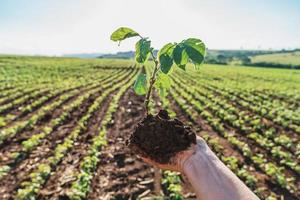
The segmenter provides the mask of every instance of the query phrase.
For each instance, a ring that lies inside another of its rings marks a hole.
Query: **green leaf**
[[[127,38],[138,36],[139,36],[139,34],[133,30],[129,28],[125,27],[121,27],[119,28],[111,34],[111,35],[110,39],[113,41],[121,41]]]
[[[185,66],[188,62],[188,54],[186,52],[185,47],[181,44],[177,44],[175,48],[174,47],[173,56],[174,62],[175,62],[177,66],[184,70],[185,70]]]
[[[141,95],[142,95],[146,94],[147,90],[147,79],[146,74],[142,73],[140,73],[137,77],[137,78],[134,84],[134,90],[136,94]]]
[[[182,43],[187,54],[189,58],[196,66],[202,64],[203,60],[204,60],[205,52],[205,46],[203,42],[199,39],[195,38],[189,38],[189,39],[182,41]]]
[[[173,64],[173,60],[172,56],[175,45],[171,43],[167,43],[158,53],[158,56],[160,64],[161,71],[166,74],[168,73],[171,68]]]
[[[136,48],[136,52],[134,53],[136,53],[135,58],[136,62],[140,63],[144,63],[147,60],[151,50],[152,50],[151,45],[151,41],[150,41],[145,38],[140,39],[136,44],[135,47]]]
[[[160,94],[160,96],[166,96],[167,92],[167,90],[169,90],[171,86],[171,82],[169,76],[164,74],[160,72],[157,76],[154,86],[159,92]]]

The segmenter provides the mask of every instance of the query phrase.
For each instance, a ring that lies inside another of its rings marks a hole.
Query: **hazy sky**
[[[123,42],[120,47],[109,39],[110,33],[120,26],[126,26],[131,27],[142,35],[151,37],[154,48],[159,48],[165,43],[172,41],[179,41],[188,37],[196,37],[202,39],[210,49],[263,49],[300,48],[300,0],[175,0],[0,0],[0,53],[29,54],[42,54],[57,55],[69,53],[114,52],[134,49],[134,38]]]

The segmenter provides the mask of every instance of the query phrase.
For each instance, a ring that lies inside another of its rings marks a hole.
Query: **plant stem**
[[[145,101],[146,115],[150,114],[149,113],[149,103],[151,95],[152,89],[156,79],[155,78],[157,71],[158,73],[159,66],[158,62],[155,57],[153,53],[153,51],[151,51],[151,55],[153,60],[155,64],[155,67],[152,74],[150,79],[150,83],[148,91],[146,95]]]
[[[155,67],[151,76],[149,86],[148,93],[147,91],[146,97],[144,103],[145,101],[146,115],[150,114],[149,113],[149,108],[148,104],[149,105],[152,89],[156,79],[155,78],[157,71],[158,73],[159,68],[159,64],[155,56],[154,55],[153,51],[151,49],[150,53],[153,61],[154,61]],[[144,39],[141,35],[137,35],[142,39]]]

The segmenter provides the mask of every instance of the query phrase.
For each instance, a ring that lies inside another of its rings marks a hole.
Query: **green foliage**
[[[136,94],[141,95],[142,95],[146,94],[147,90],[147,81],[146,74],[142,73],[140,73],[137,77],[133,87]]]
[[[265,72],[261,69],[256,70],[261,74],[254,76],[242,76],[241,69],[254,74],[254,69],[244,68],[235,69],[231,68],[222,68],[222,79],[218,70],[221,68],[211,66],[206,68],[204,72],[197,74],[191,71],[189,76],[179,70],[172,74],[171,79],[175,82],[177,87],[172,87],[171,93],[172,97],[188,115],[196,119],[201,115],[212,127],[217,132],[221,135],[257,167],[261,170],[275,183],[282,188],[286,189],[293,194],[297,183],[293,177],[285,174],[286,169],[290,169],[296,172],[300,171],[295,160],[299,159],[299,153],[297,157],[297,143],[295,139],[290,137],[283,131],[278,130],[262,118],[265,116],[269,118],[266,114],[270,114],[270,120],[278,119],[277,123],[281,123],[290,117],[289,127],[292,129],[298,127],[294,120],[297,112],[291,108],[295,108],[294,101],[286,97],[288,89],[282,86],[284,78],[287,74],[270,70]],[[244,180],[246,184],[252,188],[258,195],[262,188],[257,188],[259,180],[252,175],[249,167],[241,168],[241,163],[232,156],[220,157],[232,171]],[[248,144],[247,140],[252,141],[265,150],[269,154],[261,153]],[[236,133],[228,130],[223,123],[226,123],[236,129]],[[299,81],[292,81],[287,79],[288,86],[292,84],[298,85]],[[276,73],[281,73],[280,79],[270,79]],[[282,96],[280,100],[275,99],[280,92],[282,90]],[[237,85],[237,80],[234,79],[240,79],[244,81],[241,85]],[[291,98],[299,99],[293,90]],[[274,159],[278,159],[278,163],[275,163],[270,160],[269,156]],[[265,80],[254,81],[259,76]],[[251,114],[243,109],[245,108],[252,110]],[[195,115],[192,113],[194,109],[198,111]],[[288,148],[294,153],[291,153],[284,148]],[[241,105],[241,109],[235,105]],[[277,119],[274,115],[280,115]],[[235,72],[238,76],[234,78]],[[245,137],[241,140],[239,136]],[[293,77],[289,73],[288,77]],[[238,131],[242,135],[237,135]],[[266,96],[265,93],[271,93]],[[281,113],[286,112],[284,116]],[[285,97],[285,101],[281,100]]]
[[[113,119],[113,115],[117,110],[119,106],[120,99],[122,96],[132,84],[134,80],[131,79],[123,86],[113,98],[108,107],[108,110],[103,120],[102,121],[101,128],[98,135],[93,139],[93,142],[88,152],[80,166],[80,170],[77,175],[77,179],[72,185],[71,190],[69,190],[67,194],[69,199],[76,200],[86,199],[87,194],[90,190],[92,178],[100,160],[99,156],[101,147],[107,145],[106,136],[107,132],[107,128],[110,124]]]
[[[125,27],[121,27],[119,28],[115,31],[112,34],[110,38],[111,40],[116,41],[121,41],[128,38],[138,36],[139,34],[133,30],[129,28]]]
[[[116,41],[120,41],[130,37],[139,36],[142,38],[136,43],[135,48],[136,52],[135,59],[137,63],[145,63],[148,59],[150,53],[155,64],[154,72],[152,75],[148,90],[145,88],[146,84],[144,83],[147,78],[146,77],[138,76],[134,86],[134,89],[138,95],[142,95],[146,93],[146,90],[150,92],[154,82],[156,81],[155,78],[156,74],[160,71],[164,73],[164,74],[168,74],[173,66],[173,61],[180,68],[184,70],[187,63],[190,61],[194,64],[197,70],[199,66],[203,62],[205,54],[206,49],[204,43],[199,39],[193,38],[189,38],[183,41],[178,44],[169,43],[165,45],[159,50],[158,54],[158,58],[155,58],[153,52],[153,48],[151,48],[151,41],[141,36],[136,32],[129,28],[121,27],[111,34],[111,40]],[[160,90],[160,95],[165,95],[166,86],[170,85],[165,83],[167,79],[165,78],[161,78],[160,82],[154,86]],[[149,94],[146,98],[150,98]],[[149,102],[149,99],[148,100],[145,102]]]
[[[194,38],[190,38],[186,40],[184,40],[180,43],[176,45],[173,55],[175,63],[177,64],[177,66],[184,70],[185,70],[185,67],[189,60],[191,61],[195,64],[196,68],[204,61],[205,51],[205,46],[203,42],[199,39]]]
[[[5,120],[3,117],[0,117],[0,127],[2,127],[6,125]]]
[[[177,44],[173,52],[173,57],[174,61],[178,67],[184,70],[185,70],[185,67],[188,62],[188,56],[184,47],[182,44]]]
[[[0,179],[7,174],[7,173],[10,169],[10,167],[6,165],[5,165],[1,167],[0,168]]]
[[[148,58],[150,53],[152,50],[151,45],[151,41],[150,41],[145,38],[140,39],[138,42],[137,42],[135,46],[136,52],[135,58],[136,62],[140,63],[144,63]]]
[[[184,196],[182,194],[181,179],[180,181],[179,173],[177,172],[168,171],[164,171],[163,176],[162,184],[166,186],[168,191],[169,192],[168,197],[173,200],[183,200],[184,198]]]
[[[189,38],[189,39],[182,41],[183,45],[185,50],[188,55],[189,59],[196,65],[194,66],[199,66],[204,61],[205,51],[205,46],[203,42],[199,39],[193,38]]]
[[[169,113],[175,103],[189,116],[194,125],[200,116],[218,135],[208,133],[211,137],[207,142],[220,159],[257,194],[261,194],[260,198],[263,199],[272,193],[272,188],[265,184],[265,180],[271,183],[275,187],[294,195],[299,182],[293,179],[293,174],[299,173],[300,144],[298,135],[300,132],[299,119],[300,86],[299,71],[293,70],[275,70],[256,68],[214,65],[205,65],[201,71],[190,70],[184,71],[180,70],[174,65],[166,75],[159,69],[154,87],[159,86],[161,76],[171,79],[172,85],[168,90],[172,100],[160,97],[162,106],[169,104],[170,108],[166,109]],[[79,59],[26,57],[18,58],[4,58],[0,59],[0,66],[6,70],[6,74],[0,74],[1,101],[12,98],[14,102],[20,103],[24,101],[16,101],[18,95],[21,99],[28,97],[23,92],[34,94],[42,94],[46,91],[41,87],[49,89],[52,94],[47,94],[47,99],[51,98],[59,92],[64,92],[56,100],[34,106],[39,100],[38,96],[32,96],[35,100],[26,102],[32,109],[27,110],[25,106],[14,105],[13,109],[18,109],[18,115],[3,114],[2,117],[7,125],[1,126],[0,136],[5,138],[16,137],[24,131],[29,133],[46,115],[58,109],[63,111],[58,115],[54,115],[28,138],[23,138],[18,144],[19,148],[6,155],[10,161],[0,167],[0,179],[5,179],[13,173],[15,163],[23,162],[38,146],[42,146],[49,136],[57,132],[58,128],[69,123],[76,111],[96,93],[100,95],[108,89],[128,77],[133,77],[131,82],[125,81],[129,88],[134,83],[139,67],[132,68],[134,62],[127,60]],[[103,146],[105,137],[98,129],[99,140],[89,139],[88,150],[82,159],[71,177],[73,181],[66,185],[72,191],[82,199],[86,199],[95,173],[95,162],[99,168],[99,160],[94,158],[101,153],[97,146]],[[64,137],[60,144],[64,143],[64,147],[54,143],[52,154],[43,159],[45,164],[51,164],[51,175],[66,157],[72,148],[76,148],[76,139],[78,132],[71,131],[72,137]],[[40,191],[44,184],[40,180],[49,178],[47,170],[38,170],[38,165],[32,170],[33,174],[19,183],[20,196],[38,198]],[[84,117],[84,121],[80,119],[79,136],[85,133],[88,118]],[[173,186],[163,191],[166,199],[173,199],[171,191],[176,191],[179,187]],[[109,130],[112,119],[105,117],[98,127],[105,127]],[[230,157],[237,155],[226,151],[227,146],[224,142],[231,146],[233,150],[239,153],[238,162]],[[149,78],[154,65],[146,63],[145,67]],[[28,117],[19,119],[15,117],[28,113]],[[187,69],[191,68],[193,64],[187,64]],[[289,198],[284,195],[276,198]],[[5,63],[1,63],[1,59],[6,59]],[[79,87],[84,86],[84,93]],[[34,88],[39,92],[31,92]],[[14,89],[5,89],[9,86]],[[75,181],[77,186],[72,187]],[[70,139],[74,140],[73,144]]]
[[[162,97],[166,96],[168,88],[169,90],[171,86],[171,82],[169,76],[168,76],[163,73],[159,73],[158,75],[155,83],[154,86],[159,92],[160,96],[162,96]]]
[[[158,53],[158,56],[160,64],[160,68],[163,73],[167,74],[170,70],[173,64],[173,52],[175,45],[171,43],[167,43]]]
[[[20,184],[20,188],[18,188],[17,195],[18,199],[36,199],[40,189],[47,179],[51,173],[62,160],[70,149],[73,148],[75,143],[78,139],[78,137],[86,131],[88,123],[95,114],[100,108],[103,104],[104,100],[114,91],[118,90],[123,93],[117,93],[115,97],[119,100],[121,96],[128,87],[133,83],[133,79],[138,70],[135,70],[134,74],[128,76],[128,74],[123,74],[117,78],[115,77],[111,80],[107,79],[106,82],[102,82],[101,87],[101,95],[94,99],[92,104],[88,108],[84,115],[77,121],[75,126],[70,133],[64,138],[63,142],[55,146],[53,153],[50,157],[47,158],[45,162],[39,163],[37,169],[32,171],[29,176],[30,178]],[[92,149],[89,152],[92,157],[86,158],[81,166],[84,169],[88,170],[92,167],[96,166],[97,161],[99,153],[98,149]],[[25,150],[30,151],[39,143],[41,138],[46,136],[38,133],[37,137],[33,137],[28,140],[22,144]],[[101,137],[93,140],[93,147],[97,147],[106,143],[104,140],[104,135],[100,133]],[[103,119],[102,124],[109,124],[111,120],[112,115],[110,114]],[[53,129],[46,128],[42,130],[44,134],[49,134]],[[83,175],[81,180],[91,179],[92,174],[87,174],[87,176]],[[115,109],[118,107],[110,106],[107,112]],[[53,122],[55,124],[60,122],[60,120]],[[84,188],[88,190],[88,187],[84,187]],[[127,88],[123,88],[124,85]]]

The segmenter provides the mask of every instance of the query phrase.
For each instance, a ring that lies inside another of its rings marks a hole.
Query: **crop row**
[[[231,156],[224,156],[223,153],[224,148],[219,144],[217,138],[213,138],[207,134],[205,135],[201,135],[213,149],[221,160],[235,173],[251,188],[254,189],[257,194],[261,196],[261,191],[265,191],[267,188],[257,187],[258,180],[252,175],[248,172],[249,170],[246,165],[238,161],[237,157]],[[171,92],[171,98],[175,100],[175,101],[181,108],[191,119],[189,122],[191,126],[195,127],[199,126],[197,123],[198,113],[193,109],[187,105],[185,100],[180,97],[177,93]],[[177,176],[173,176],[177,173],[171,173],[171,177],[164,180],[170,182],[171,182],[170,187],[176,191],[172,194],[177,197],[178,193],[181,189],[178,185],[181,181]],[[172,108],[172,105],[167,97],[162,97],[160,100],[163,108],[167,110],[171,115],[173,117],[177,116],[176,115]],[[178,184],[172,184],[176,182]]]
[[[30,85],[26,85],[26,88],[20,87],[17,91],[13,91],[12,95],[7,95],[5,99],[0,100],[0,102],[8,102],[7,104],[3,105],[0,106],[0,114],[4,112],[10,108],[12,108],[16,107],[25,102],[26,102],[42,93],[45,89],[58,90],[58,89],[66,87],[66,85],[61,83],[62,82],[56,82],[55,84],[51,83],[38,85],[36,87],[36,84],[32,86]],[[95,75],[90,78],[87,78],[85,82],[74,82],[70,84],[73,85],[81,86],[87,84],[87,82],[91,83],[102,77],[104,73],[100,73],[99,75],[95,76]],[[68,84],[67,87],[71,87]]]
[[[41,96],[41,97],[34,100],[30,103],[26,105],[23,105],[18,108],[18,115],[7,114],[5,117],[1,118],[2,123],[0,123],[0,128],[7,125],[10,122],[15,120],[20,117],[24,116],[29,113],[31,113],[38,108],[42,106],[47,102],[54,98],[55,98],[64,92],[64,86],[61,87],[63,88],[55,88],[46,94]],[[94,86],[98,84],[96,83],[104,77],[101,73],[100,76],[93,77],[95,78],[91,80],[89,80],[85,83],[75,83],[74,86],[76,86],[70,89],[72,90],[79,90],[83,88],[91,85],[95,85],[91,87],[96,87]],[[23,98],[21,98],[17,100],[18,102],[22,101],[27,103],[25,99],[24,101]],[[119,74],[124,73],[124,71],[117,71]],[[113,72],[112,75],[114,74]],[[110,77],[105,77],[108,78]],[[105,80],[104,78],[103,81]]]
[[[40,133],[34,135],[28,139],[23,141],[21,144],[22,147],[20,151],[11,153],[10,156],[13,160],[10,165],[5,165],[0,167],[0,171],[2,171],[2,175],[0,172],[0,178],[3,177],[16,162],[20,162],[27,157],[27,155],[41,143],[43,139],[54,131],[60,126],[66,123],[71,117],[71,113],[80,107],[82,103],[89,99],[93,94],[100,92],[108,88],[102,87],[110,83],[117,83],[116,80],[120,80],[126,77],[129,73],[120,74],[118,73],[108,77],[108,80],[105,76],[102,80],[100,79],[98,83],[93,84],[90,88],[87,88],[84,94],[80,96],[72,102],[68,104],[63,106],[62,112],[57,118],[53,118],[41,131]]]
[[[299,96],[295,90],[293,90],[293,87],[297,88],[298,77],[295,76],[293,81],[292,76],[280,74],[278,78],[274,77],[271,70],[266,73],[271,77],[266,82],[262,77],[262,70],[253,70],[249,70],[251,73],[247,73],[245,68],[240,70],[232,68],[228,68],[225,70],[219,70],[219,67],[214,69],[215,68],[208,68],[204,69],[199,73],[189,73],[189,77],[192,77],[200,82],[203,82],[203,85],[210,84],[220,87],[228,89],[233,89],[238,92],[250,94],[252,97],[265,100],[269,102],[275,102],[276,104],[283,105],[293,108],[297,108],[297,100],[299,103]],[[257,76],[252,77],[251,74],[255,71],[257,71]],[[180,73],[181,75],[186,76],[184,73]],[[224,72],[228,70],[231,73]],[[271,81],[275,79],[277,81]]]
[[[220,88],[210,84],[205,84],[199,83],[202,88],[202,90],[207,89],[211,91],[211,95],[215,95],[219,98],[228,101],[228,105],[232,104],[233,106],[229,109],[235,109],[234,111],[239,114],[244,114],[251,111],[251,116],[249,115],[246,121],[251,121],[253,118],[252,123],[256,125],[256,130],[264,129],[268,129],[263,132],[265,137],[272,137],[275,143],[281,144],[286,147],[289,148],[298,155],[300,145],[297,144],[297,138],[290,139],[291,135],[287,135],[284,131],[277,128],[272,124],[265,122],[261,119],[266,116],[262,113],[264,109],[252,109],[256,106],[252,102],[248,100],[247,102],[239,97],[239,93],[235,92],[231,89],[225,88]],[[255,114],[255,110],[260,110],[260,115]],[[241,108],[241,110],[236,109],[233,107]],[[269,116],[272,121],[273,116]],[[193,83],[197,84],[194,80]],[[255,97],[249,97],[250,99]]]
[[[85,115],[79,120],[74,128],[68,136],[64,140],[62,144],[57,145],[54,151],[52,156],[48,157],[44,163],[40,163],[35,171],[30,174],[30,181],[26,181],[21,183],[20,188],[17,193],[17,198],[22,199],[34,199],[42,186],[45,182],[51,173],[56,167],[64,157],[68,151],[72,148],[79,135],[84,133],[87,129],[87,123],[98,109],[99,109],[106,98],[123,85],[128,81],[128,78],[121,81],[116,79],[112,87],[112,82],[102,86],[107,90],[104,90],[102,94],[94,100],[93,104],[89,107]]]
[[[299,103],[300,99],[300,96],[295,95],[283,94],[274,93],[274,91],[268,90],[265,89],[265,90],[257,92],[253,92],[253,95],[257,95],[266,100],[270,98],[275,99],[282,102],[285,102],[295,107],[300,105]]]
[[[272,102],[265,100],[259,99],[254,96],[251,96],[251,94],[243,94],[242,92],[234,91],[230,89],[227,89],[223,88],[220,90],[227,92],[232,95],[238,97],[242,103],[243,106],[249,108],[253,111],[265,117],[279,125],[292,130],[300,134],[300,128],[299,123],[300,117],[299,112],[299,108],[295,109],[296,108],[288,108],[287,106],[283,106],[274,101]]]
[[[231,105],[227,102],[215,97],[214,95],[209,95],[201,90],[195,87],[195,91],[201,95],[197,98],[202,102],[211,104],[211,109],[218,117],[231,126],[237,129],[246,137],[253,140],[262,147],[268,151],[270,155],[274,156],[274,158],[280,159],[280,163],[294,170],[299,173],[300,169],[298,165],[298,158],[288,151],[284,150],[281,146],[277,146],[273,141],[268,139],[264,133],[266,132],[270,134],[275,134],[272,128],[268,129],[260,126],[260,116],[248,116],[248,114],[239,110],[235,107]]]
[[[187,103],[194,98],[189,95],[184,94],[180,93],[180,94],[176,91],[170,91],[170,95],[181,108],[194,122],[196,125],[198,116],[202,117],[213,129],[215,131],[221,136],[225,138],[231,145],[239,150],[243,156],[248,157],[255,156],[251,153],[251,149],[248,144],[241,142],[235,137],[231,135],[226,131],[221,122],[215,119],[211,114],[204,110],[204,106],[199,106],[196,101],[191,101],[191,105]],[[222,145],[216,144],[211,143],[217,143],[216,139],[208,142],[208,144],[215,147],[214,150],[222,161],[242,179],[251,188],[252,188],[257,195],[261,196],[261,191],[266,191],[266,188],[257,187],[259,181],[251,173],[249,169],[252,166],[248,166],[244,163],[238,163],[238,165],[234,165],[229,163],[236,162],[234,157],[229,157],[232,159],[225,159],[226,157],[222,155],[222,148],[217,148]],[[208,139],[205,136],[204,139]]]
[[[300,147],[298,143],[297,142],[297,137],[293,139],[291,139],[290,135],[283,130],[277,129],[279,128],[274,127],[274,124],[266,123],[264,123],[264,120],[260,120],[264,117],[251,112],[251,118],[255,119],[256,121],[252,123],[256,125],[256,129],[258,130],[267,129],[262,132],[267,138],[271,138],[275,143],[280,144],[284,147],[285,147],[296,153],[297,156],[300,152]],[[236,98],[229,93],[226,92],[226,91],[213,88],[212,91],[217,93],[228,100],[236,107],[242,107],[243,109],[247,108],[248,107],[243,107],[241,106],[245,105],[244,101],[240,99]],[[245,113],[245,111],[241,111],[238,113]],[[247,120],[249,121],[249,116]]]
[[[4,104],[8,102],[12,101],[18,98],[28,94],[34,93],[34,92],[39,90],[41,86],[35,86],[37,87],[23,88],[12,93],[12,95],[5,97],[1,98],[0,101],[0,105],[3,106],[3,104]]]
[[[71,189],[68,193],[68,197],[75,200],[82,199],[86,199],[87,194],[90,190],[91,181],[96,170],[100,160],[99,156],[101,153],[101,148],[107,144],[106,137],[108,126],[111,122],[113,118],[113,115],[116,111],[119,105],[120,99],[127,89],[132,86],[134,80],[132,77],[131,80],[128,80],[127,83],[122,86],[114,96],[110,103],[108,107],[105,115],[101,123],[101,127],[97,136],[94,137],[92,144],[89,149],[88,153],[83,159],[80,165],[80,170],[74,175],[78,178],[72,184]]]
[[[73,86],[73,87],[65,89],[62,90],[64,91],[60,91],[60,93],[69,92],[62,95],[55,101],[43,107],[36,113],[31,116],[28,120],[16,122],[15,124],[0,131],[0,144],[9,137],[13,137],[14,136],[18,133],[22,131],[26,128],[31,128],[33,127],[42,119],[49,113],[54,110],[58,107],[62,105],[63,105],[63,103],[67,101],[76,95],[81,91],[75,90],[78,89],[78,86]]]
[[[185,102],[191,102],[191,104],[198,112],[213,128],[216,131],[222,136],[228,140],[228,142],[241,152],[243,156],[249,159],[254,163],[256,167],[263,171],[268,176],[281,187],[288,190],[289,192],[294,193],[296,187],[294,183],[294,177],[288,177],[284,174],[283,169],[277,166],[273,163],[267,161],[266,157],[262,154],[258,153],[254,153],[250,146],[246,143],[248,142],[241,141],[241,137],[238,137],[234,132],[226,130],[221,120],[216,116],[211,115],[211,113],[207,111],[207,106],[209,106],[209,102],[202,104],[198,100],[197,96],[192,95],[193,93],[188,93],[183,90],[179,90],[181,91],[177,91],[177,95],[183,96],[185,98]]]
[[[213,83],[209,82],[202,82],[199,78],[203,76],[196,75],[194,80],[200,80],[197,82],[205,87],[209,87],[217,89],[221,91],[229,93],[232,97],[231,98],[237,99],[237,98],[243,101],[242,106],[250,109],[253,111],[286,128],[292,129],[294,132],[300,133],[299,121],[300,117],[299,111],[300,113],[299,107],[290,106],[282,101],[275,101],[270,97],[263,96],[265,97],[254,95],[253,89],[249,90],[241,88],[237,88],[233,89],[227,85],[222,85],[222,82],[218,83],[214,82]],[[181,72],[180,75],[185,77],[185,78],[189,77]]]

